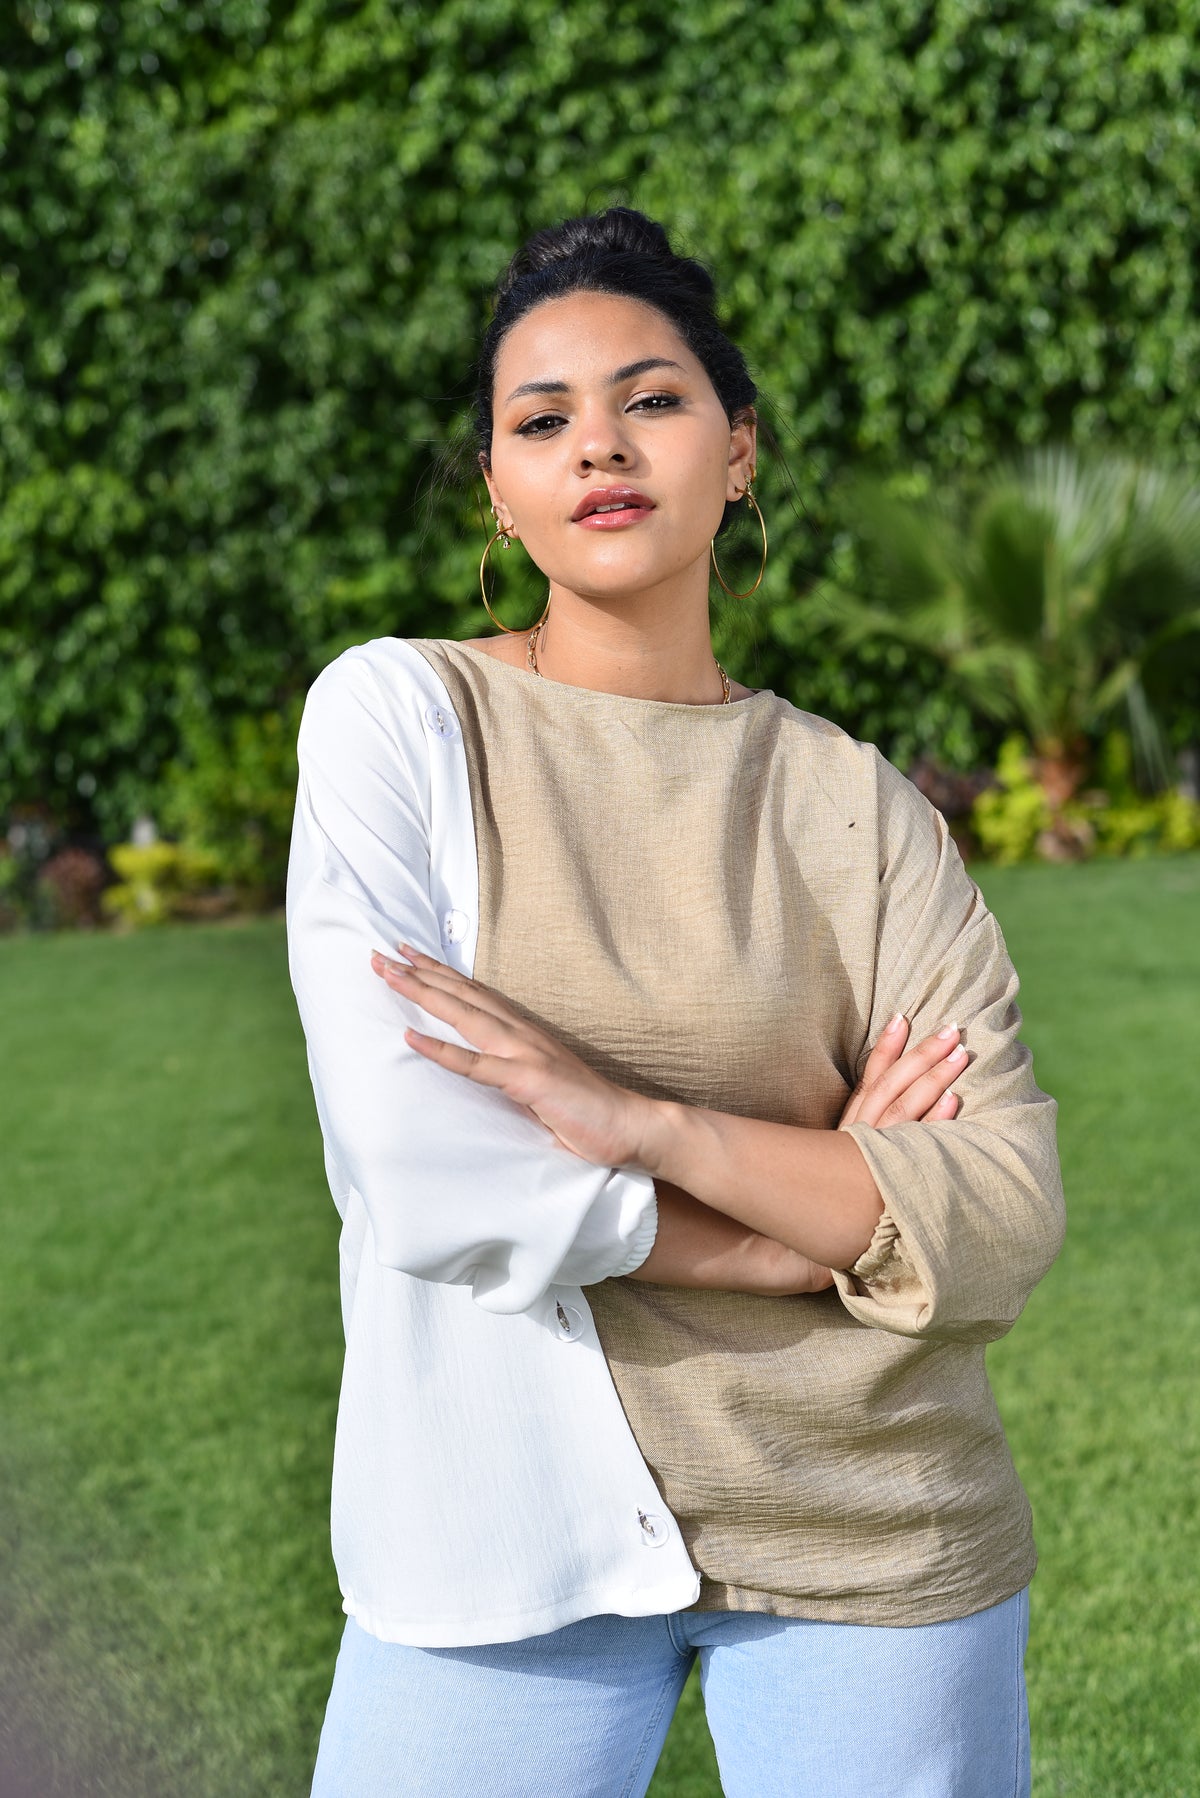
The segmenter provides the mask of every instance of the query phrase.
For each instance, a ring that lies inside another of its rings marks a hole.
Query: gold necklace
[[[533,627],[527,640],[527,663],[532,672],[541,677],[536,658],[536,642],[545,622],[544,618]],[[714,655],[714,661],[722,682],[723,696],[721,704],[726,705],[731,704],[731,682],[726,672]]]

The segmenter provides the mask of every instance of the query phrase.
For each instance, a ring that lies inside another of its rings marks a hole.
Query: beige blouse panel
[[[593,692],[542,679],[459,643],[414,640],[448,686],[467,744],[480,874],[477,973],[606,1075],[644,1093],[802,1126],[833,1128],[881,1021],[879,968],[881,847],[873,752],[766,690],[727,706],[686,706]],[[611,1279],[586,1290],[597,1330],[632,1430],[703,1576],[699,1606],[880,1623],[915,1623],[968,1614],[1021,1588],[1035,1565],[1028,1505],[1012,1465],[985,1374],[983,1342],[1012,1320],[947,1320],[945,1336],[925,1333],[922,1319],[937,1312],[939,1275],[922,1212],[902,1225],[916,1179],[892,1195],[877,1139],[894,1133],[855,1129],[889,1206],[868,1256],[825,1294],[772,1299]],[[984,1311],[1018,1310],[1021,1298],[989,1287]],[[991,1139],[980,1145],[980,1170],[996,1161]],[[964,1165],[946,1177],[957,1191]]]

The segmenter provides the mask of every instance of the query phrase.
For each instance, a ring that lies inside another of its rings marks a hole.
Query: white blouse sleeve
[[[403,1040],[406,1023],[455,1042],[458,1034],[391,990],[370,967],[371,950],[392,954],[402,940],[469,973],[468,943],[444,943],[433,895],[438,883],[430,845],[437,832],[467,833],[474,868],[473,825],[465,773],[453,788],[455,816],[432,820],[437,803],[430,769],[427,694],[395,653],[378,672],[371,657],[378,644],[347,651],[324,670],[309,689],[298,736],[299,779],[289,862],[286,905],[289,969],[305,1035],[331,1190],[340,1212],[354,1190],[366,1207],[379,1263],[424,1280],[467,1286],[483,1310],[500,1313],[524,1312],[556,1284],[585,1285],[634,1270],[650,1252],[658,1223],[653,1181],[645,1173],[596,1167],[572,1154],[507,1098],[427,1061]],[[453,743],[435,749],[465,756],[456,729]]]

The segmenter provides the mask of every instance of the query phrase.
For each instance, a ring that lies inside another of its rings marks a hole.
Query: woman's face
[[[744,490],[756,449],[753,419],[732,426],[701,362],[656,307],[607,294],[579,293],[541,303],[515,324],[500,348],[495,374],[491,468],[484,471],[493,502],[550,582],[585,597],[612,598],[644,591],[702,564],[707,593],[707,558],[726,503]]]

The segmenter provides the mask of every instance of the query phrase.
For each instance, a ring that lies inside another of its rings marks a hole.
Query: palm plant
[[[1162,718],[1153,698],[1169,691],[1173,655],[1186,637],[1200,633],[1200,484],[1188,477],[1111,454],[1088,457],[1066,447],[1041,449],[998,469],[980,491],[952,490],[916,500],[899,498],[878,482],[859,480],[850,490],[850,519],[863,550],[864,596],[826,585],[810,600],[810,616],[832,626],[847,648],[882,633],[939,657],[981,715],[1021,728],[1029,737],[1043,787],[1055,807],[1066,802],[1081,782],[1094,738],[1121,707],[1126,712],[1139,780],[1153,789],[1169,783],[1170,767]]]

